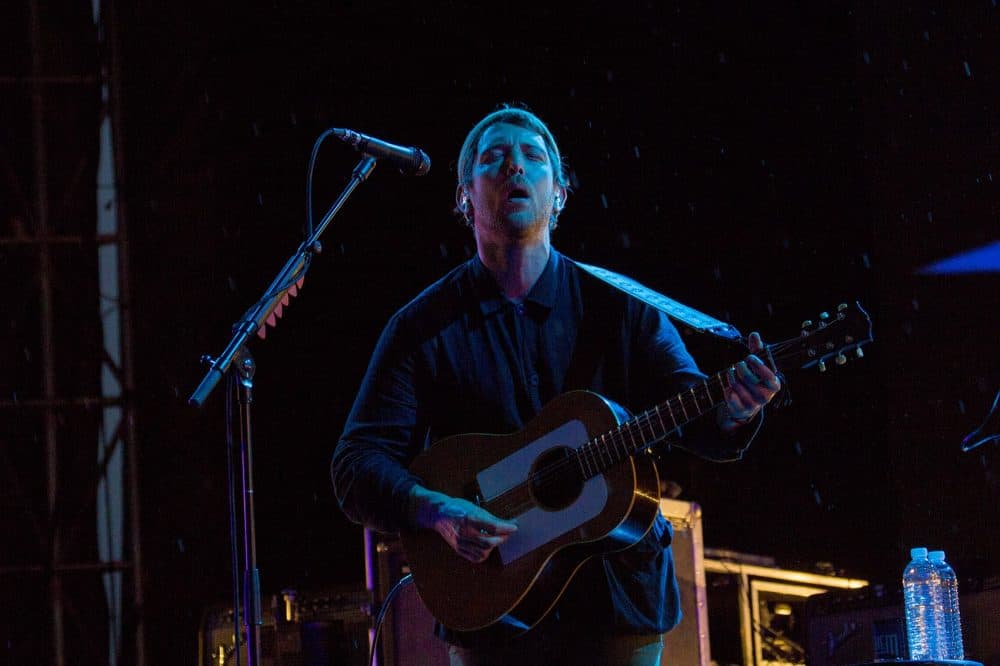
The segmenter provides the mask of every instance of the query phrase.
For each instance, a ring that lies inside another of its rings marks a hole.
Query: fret
[[[640,442],[640,448],[642,448],[649,444],[650,438],[647,437],[643,431],[642,424],[642,414],[637,418],[633,422],[638,429],[637,435],[638,435]]]
[[[643,431],[641,419],[643,415],[639,415],[639,416],[633,419],[631,423],[632,423],[634,427],[638,429],[638,436],[640,441],[644,443],[648,441]]]
[[[708,383],[708,379],[703,380],[703,384],[709,405],[711,407],[715,405],[715,401],[712,397],[710,389]]]
[[[611,442],[611,446],[609,449],[609,456],[614,464],[622,460],[619,450],[621,444],[617,433],[612,433],[610,436]]]
[[[642,430],[641,422],[640,425],[640,434],[646,442],[657,439],[654,431],[652,422],[650,416],[650,412],[646,410],[640,417],[640,419],[644,419],[650,428],[650,435],[648,440]]]
[[[653,438],[647,436],[643,430],[642,423],[641,419],[642,419],[644,415],[640,415],[639,419],[636,419],[635,423],[638,428],[638,436],[640,440],[640,448],[644,448],[650,444]]]
[[[632,444],[632,451],[636,453],[639,449],[639,448],[636,444],[636,442],[632,432],[632,428],[628,426],[628,432],[630,440],[631,438]]]
[[[626,441],[616,436],[615,441],[615,456],[622,456],[617,460],[624,460],[627,455],[628,457],[628,447],[624,445]],[[617,450],[621,446],[621,451]]]
[[[604,455],[607,449],[606,439],[607,437],[607,433],[601,435],[599,444],[597,448],[600,458],[598,462],[599,468],[603,469],[607,469],[607,465],[604,460]]]
[[[694,402],[694,410],[696,414],[700,413],[701,409],[698,403],[697,396],[694,390],[693,385],[689,390],[690,393]]]
[[[659,411],[659,405],[654,406],[654,411],[660,424],[661,428],[663,432],[663,436],[667,435],[669,431],[666,428],[663,422],[662,417]]]
[[[579,464],[582,477],[585,480],[589,478],[582,459],[580,455],[580,449],[577,452],[577,460]]]
[[[594,442],[593,440],[585,446],[583,450],[584,455],[587,462],[588,474],[588,478],[594,476],[595,472],[595,468],[593,464],[593,450]]]
[[[658,435],[657,433],[653,419],[653,410],[649,410],[645,412],[646,418],[649,425],[650,435],[651,440],[655,441],[659,441],[666,434]]]
[[[605,452],[609,461],[608,464],[609,467],[616,462],[617,462],[615,448],[616,444],[615,439],[615,433],[611,432],[607,437],[605,441]],[[607,440],[610,440],[610,446],[609,444]]]
[[[665,404],[666,404],[672,420],[675,430],[679,428],[679,424],[678,423],[671,404],[671,401],[668,400]]]
[[[678,401],[680,405],[682,412],[684,416],[684,421],[685,423],[690,420],[686,409],[683,403],[683,397],[682,399],[683,393],[678,396]]]

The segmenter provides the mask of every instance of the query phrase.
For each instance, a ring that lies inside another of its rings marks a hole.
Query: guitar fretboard
[[[681,427],[715,408],[725,400],[725,390],[730,384],[730,369],[727,368],[635,417],[616,428],[595,438],[577,450],[576,458],[583,480],[589,479],[604,472],[633,455],[659,442]]]

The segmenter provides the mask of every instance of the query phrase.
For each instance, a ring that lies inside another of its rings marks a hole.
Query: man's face
[[[475,226],[480,233],[500,233],[512,238],[548,233],[555,197],[562,190],[555,184],[554,168],[542,137],[534,130],[507,123],[499,123],[488,127],[479,139],[476,159],[473,166],[472,181],[467,191],[473,211]]]

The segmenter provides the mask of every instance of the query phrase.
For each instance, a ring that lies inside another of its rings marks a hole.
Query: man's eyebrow
[[[501,148],[505,149],[512,144],[505,141],[499,140],[487,144],[478,151],[482,153]],[[547,147],[542,144],[529,140],[516,143],[523,149],[529,148],[547,153],[548,153]]]

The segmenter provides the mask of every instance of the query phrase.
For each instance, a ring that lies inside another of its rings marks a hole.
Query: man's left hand
[[[728,370],[730,386],[725,391],[725,407],[719,410],[719,425],[725,430],[732,430],[753,420],[762,408],[771,401],[781,388],[780,380],[774,373],[757,355],[765,349],[759,333],[754,332],[749,335],[748,344],[751,355]]]

